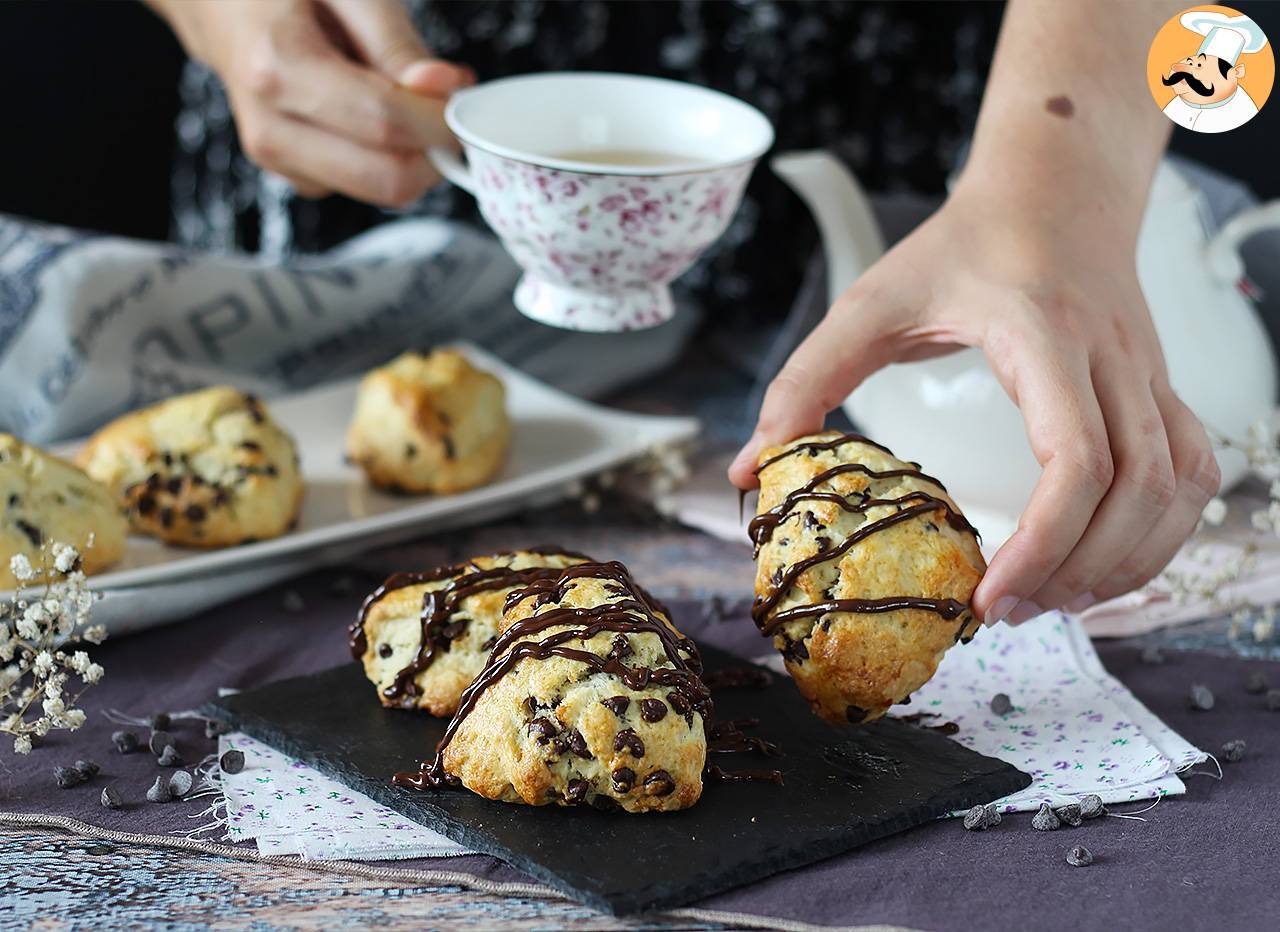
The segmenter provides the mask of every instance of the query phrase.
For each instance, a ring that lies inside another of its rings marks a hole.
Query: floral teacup
[[[527,316],[548,324],[585,331],[616,331],[656,326],[673,316],[670,286],[724,230],[736,209],[755,162],[773,142],[773,130],[765,117],[755,109],[720,92],[664,79],[601,73],[555,73],[502,79],[455,93],[444,114],[451,131],[463,142],[467,164],[445,149],[431,149],[430,158],[445,176],[474,195],[485,218],[524,272],[515,292],[515,305]]]

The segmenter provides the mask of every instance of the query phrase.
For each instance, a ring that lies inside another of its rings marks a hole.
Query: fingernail
[[[1064,606],[1065,610],[1070,613],[1078,613],[1082,612],[1091,606],[1097,603],[1097,598],[1090,592],[1086,592],[1068,603]]]
[[[984,624],[989,627],[1003,620],[1017,605],[1019,601],[1016,596],[1006,595],[996,600],[986,614]]]
[[[736,456],[731,466],[731,469],[746,465],[754,466],[755,459],[758,454],[759,442],[761,435],[757,430],[742,448]]]
[[[1045,610],[1036,603],[1030,600],[1023,600],[1008,614],[1007,623],[1011,625],[1018,625],[1026,621],[1043,614]]]

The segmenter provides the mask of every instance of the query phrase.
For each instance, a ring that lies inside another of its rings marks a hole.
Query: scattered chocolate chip
[[[451,460],[455,459],[456,453],[452,439],[447,435],[442,437],[442,443],[444,448],[445,458]]]
[[[69,788],[77,785],[85,781],[85,776],[79,770],[74,767],[59,766],[54,769],[54,775],[57,785],[61,788]]]
[[[965,829],[971,831],[981,831],[986,830],[989,826],[986,807],[981,805],[977,805],[968,810],[963,819],[963,824]]]
[[[1102,816],[1106,813],[1106,809],[1100,796],[1093,794],[1088,794],[1081,798],[1080,803],[1081,817],[1085,820],[1096,818]]]
[[[170,477],[164,484],[165,490],[172,495],[176,495],[181,492],[183,485],[183,479],[180,477]]]
[[[616,634],[612,643],[612,648],[609,655],[611,658],[621,660],[631,655],[633,651],[628,639],[623,634]]]
[[[174,517],[174,512],[172,508],[165,507],[160,510],[159,517],[162,527],[167,529],[172,526]]]
[[[168,714],[161,712],[149,716],[148,721],[149,727],[154,731],[165,731],[171,726],[171,719]]]
[[[1078,827],[1081,823],[1083,818],[1082,811],[1082,807],[1078,804],[1072,803],[1056,808],[1053,812],[1061,822],[1066,825],[1072,827]]]
[[[206,511],[204,507],[194,503],[187,506],[184,511],[184,516],[189,522],[196,523],[204,521],[206,517]]]
[[[537,736],[537,740],[539,744],[545,744],[558,733],[558,729],[555,723],[545,717],[534,718],[528,725],[527,728],[530,734]]]
[[[73,767],[87,780],[92,778],[98,774],[100,770],[99,766],[93,760],[77,760]]]
[[[259,443],[251,440],[245,440],[240,443],[240,447],[246,450],[257,452],[261,452],[261,447]]]
[[[1242,739],[1234,739],[1224,743],[1221,748],[1221,756],[1225,761],[1233,763],[1240,761],[1245,755],[1247,748],[1246,742]]]
[[[634,785],[636,776],[633,769],[626,767],[619,767],[612,772],[612,785],[615,792],[624,793],[628,792]]]
[[[172,454],[165,450],[161,455],[162,460],[165,466],[172,466],[174,461]],[[155,474],[153,474],[158,481],[159,477]]]
[[[855,705],[848,705],[846,708],[846,719],[852,724],[857,724],[863,722],[868,714],[868,710],[862,708]]]
[[[992,713],[999,716],[1003,716],[1007,715],[1013,711],[1014,707],[1009,696],[1003,693],[998,693],[994,695],[989,704]]]
[[[111,809],[119,809],[123,803],[120,793],[112,786],[107,786],[103,788],[100,797],[100,802],[101,806]]]
[[[378,647],[378,656],[384,659],[391,657],[394,652],[394,650],[390,644],[384,643]]]
[[[572,730],[568,736],[568,746],[575,756],[584,759],[591,759],[592,755],[582,734],[576,730]]]
[[[1148,665],[1161,665],[1165,663],[1167,658],[1159,646],[1151,646],[1144,649],[1140,656],[1141,662]]]
[[[809,659],[810,655],[806,645],[802,639],[793,640],[785,635],[783,635],[786,640],[785,646],[782,652],[784,657],[797,662]]]
[[[230,732],[231,728],[227,723],[210,719],[205,721],[205,738],[215,738]]]
[[[282,600],[282,606],[286,612],[297,613],[304,611],[306,606],[301,594],[294,590],[289,590],[284,593]]]
[[[278,477],[278,468],[273,464],[268,464],[263,468],[262,473],[268,477],[273,478]]]
[[[628,697],[619,695],[602,700],[601,703],[618,717],[622,717],[625,713],[629,706],[630,700]]]
[[[1033,830],[1042,831],[1049,831],[1058,829],[1061,823],[1057,816],[1051,808],[1048,803],[1042,803],[1040,809],[1033,818],[1032,823]]]
[[[640,701],[640,706],[641,718],[646,722],[651,723],[655,723],[660,721],[666,717],[668,709],[667,705],[661,699],[647,698]]]
[[[565,800],[571,804],[576,804],[582,802],[586,797],[589,787],[589,783],[584,779],[576,778],[568,781],[565,796]]]
[[[614,747],[615,754],[628,749],[634,758],[642,758],[645,754],[645,747],[642,740],[633,729],[628,728],[619,731],[615,738]]]
[[[771,577],[771,581],[774,586],[779,585],[783,577],[783,566],[780,564],[775,570]]]
[[[185,770],[176,770],[170,776],[168,785],[171,795],[178,799],[183,796],[192,788],[194,780],[192,774]]]
[[[410,443],[406,444],[405,455],[407,459],[412,459],[416,456],[418,451],[416,445]]]
[[[160,755],[166,747],[174,745],[175,741],[171,734],[163,730],[157,730],[152,733],[149,742],[149,747],[153,754]]]
[[[1074,867],[1083,867],[1092,864],[1094,860],[1094,856],[1088,849],[1081,846],[1075,846],[1067,852],[1066,859],[1067,863]]]
[[[111,739],[117,751],[122,754],[126,754],[131,753],[137,750],[139,745],[139,740],[136,734],[131,731],[125,730],[119,730],[112,733]]]
[[[1214,709],[1215,699],[1213,693],[1206,685],[1197,683],[1192,685],[1189,692],[1188,700],[1191,710],[1208,711]]]
[[[669,795],[675,790],[675,782],[668,772],[664,770],[655,770],[644,779],[643,785],[646,795],[660,797]]]
[[[814,540],[818,552],[823,552],[827,550],[830,544],[830,540],[824,536],[817,536]]]
[[[42,546],[43,538],[42,532],[38,528],[26,521],[19,518],[14,523],[17,528],[25,534],[33,547],[38,547]]]
[[[170,789],[169,781],[165,776],[161,775],[156,777],[152,786],[146,791],[146,797],[149,801],[157,803],[168,803],[173,797],[172,792]]]
[[[1269,685],[1266,676],[1260,671],[1253,671],[1246,679],[1244,688],[1247,693],[1254,694],[1263,694],[1267,692]]]
[[[17,508],[21,501],[20,496],[16,493],[11,493],[8,499],[8,504],[9,508]]]
[[[550,741],[550,746],[554,754],[558,756],[563,754],[568,751],[568,741],[562,737],[556,737]],[[539,743],[546,743],[540,740]]]
[[[1269,689],[1265,695],[1265,703],[1268,710],[1273,712],[1280,711],[1280,689]]]
[[[985,807],[986,811],[986,819],[989,827],[998,826],[1002,821],[1002,815],[995,804],[989,804]]]
[[[138,498],[135,504],[135,509],[138,514],[145,517],[153,512],[155,508],[155,500],[151,495],[145,494]]]
[[[171,744],[164,747],[158,758],[158,765],[166,767],[174,767],[179,766],[183,763],[183,759],[174,745]]]
[[[245,766],[245,757],[242,751],[232,749],[225,752],[219,760],[219,764],[220,770],[224,773],[234,775],[243,771]]]

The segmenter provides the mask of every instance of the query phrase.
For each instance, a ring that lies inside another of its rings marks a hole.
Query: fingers
[[[1094,366],[1093,382],[1103,416],[1115,468],[1113,482],[1091,519],[1080,541],[1050,576],[1030,597],[1030,601],[1044,610],[1060,607],[1089,592],[1129,556],[1150,533],[1175,498],[1176,479],[1164,420],[1152,394],[1150,384],[1128,366],[1126,360],[1112,357],[1099,360]]]
[[[426,65],[430,75],[425,92],[443,97],[464,85],[467,70],[445,62],[437,61],[421,40],[402,0],[329,0],[330,5],[340,18],[361,59],[386,78],[398,82],[413,66]]]
[[[1024,511],[1017,532],[999,549],[972,600],[975,612],[989,624],[1006,618],[1016,622],[1038,614],[1043,610],[1030,599],[1066,559],[1083,536],[1094,513],[1112,484],[1114,469],[1104,420],[1092,383],[1087,359],[1082,351],[1052,346],[1046,337],[1027,335],[1022,339],[986,348],[989,362],[1021,411],[1032,449],[1043,470]]]
[[[404,152],[369,149],[339,135],[301,121],[277,115],[260,115],[241,120],[241,137],[247,154],[264,168],[292,179],[321,179],[332,189],[370,203],[391,207],[404,206],[416,199],[438,179],[421,152]]]
[[[1150,531],[1127,557],[1116,565],[1088,593],[1097,602],[1123,594],[1149,582],[1167,565],[1196,526],[1206,504],[1218,491],[1221,475],[1205,430],[1193,413],[1166,385],[1156,390],[1155,399],[1167,430],[1176,485],[1173,500]]]
[[[738,488],[747,489],[757,485],[754,469],[761,448],[822,429],[826,414],[840,404],[861,381],[889,360],[888,342],[884,337],[886,314],[870,307],[867,302],[838,302],[820,323],[792,354],[766,391],[753,436],[738,454],[729,469],[729,478]]]

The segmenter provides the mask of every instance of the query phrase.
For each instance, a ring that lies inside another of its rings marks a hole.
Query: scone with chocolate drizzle
[[[506,598],[514,588],[547,577],[557,577],[564,567],[588,561],[588,557],[556,548],[547,547],[482,556],[423,572],[395,574],[378,587],[365,601],[349,633],[352,656],[361,662],[369,679],[377,686],[379,701],[386,707],[417,708],[442,717],[453,715],[462,693],[483,667],[498,635]]]
[[[294,440],[272,420],[264,405],[255,397],[228,386],[217,386],[179,396],[120,417],[97,432],[80,452],[76,461],[90,476],[107,487],[123,507],[135,532],[152,535],[168,543],[196,547],[223,547],[280,536],[294,524],[300,508],[304,487]]]
[[[701,661],[694,645],[674,628],[665,609],[633,581],[622,563],[582,563],[513,591],[507,598],[502,631],[485,666],[465,692],[432,761],[425,762],[417,773],[396,775],[397,784],[419,788],[459,783],[486,798],[535,805],[589,805],[635,812],[679,810],[693,805],[700,797],[706,756],[705,721],[711,711],[709,692],[700,679]]]
[[[752,617],[763,634],[772,638],[801,692],[821,717],[832,722],[861,722],[880,717],[895,703],[902,703],[932,676],[948,647],[972,637],[979,624],[968,603],[986,568],[974,532],[939,481],[875,443],[853,434],[821,433],[762,451],[757,471],[760,483],[758,513],[748,526],[758,562]]]

